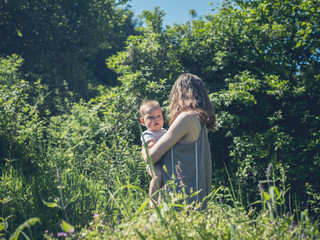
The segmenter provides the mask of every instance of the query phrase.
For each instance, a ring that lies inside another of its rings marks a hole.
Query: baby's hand
[[[151,139],[153,140],[149,140],[147,143],[147,145],[149,149],[153,147],[155,145],[156,141],[155,139]]]
[[[143,147],[141,151],[142,156],[145,162],[146,164],[148,160],[147,157],[147,153],[145,147]]]
[[[142,150],[142,156],[146,164],[148,162],[147,153],[145,148],[143,145]],[[153,147],[155,145],[156,141],[157,140],[153,139],[151,140],[150,140],[146,143],[148,148],[149,149]]]

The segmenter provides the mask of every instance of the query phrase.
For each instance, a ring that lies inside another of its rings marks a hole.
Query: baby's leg
[[[154,168],[155,174],[158,179],[159,188],[163,186],[163,182],[162,171],[162,164],[160,163],[156,163],[155,165],[154,163]]]
[[[162,170],[162,166],[160,163],[156,163],[154,166],[154,174],[151,173],[152,179],[150,182],[149,191],[149,195],[153,197],[152,198],[157,205],[158,194],[154,194],[159,188],[163,186]],[[151,201],[151,207],[153,207],[153,203]]]

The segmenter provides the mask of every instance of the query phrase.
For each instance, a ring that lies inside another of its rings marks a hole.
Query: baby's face
[[[144,124],[147,128],[148,130],[153,131],[160,131],[163,126],[164,122],[162,112],[160,107],[156,107],[149,109],[146,113],[143,119],[144,119]]]

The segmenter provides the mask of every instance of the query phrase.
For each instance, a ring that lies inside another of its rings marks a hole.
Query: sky
[[[128,4],[132,7],[131,9],[134,13],[135,17],[141,14],[143,10],[154,10],[155,6],[159,6],[161,11],[162,9],[166,14],[163,21],[164,25],[173,25],[173,23],[181,24],[186,22],[191,19],[189,12],[190,9],[195,9],[198,15],[199,16],[203,16],[211,13],[215,13],[211,10],[220,6],[222,1],[223,0],[131,0]],[[208,5],[211,1],[212,5]]]

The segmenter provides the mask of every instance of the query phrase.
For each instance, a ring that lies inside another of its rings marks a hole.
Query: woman
[[[171,175],[175,174],[179,181],[182,181],[187,193],[200,191],[197,195],[190,199],[189,202],[195,201],[202,202],[204,197],[208,195],[210,188],[212,176],[212,166],[211,153],[207,135],[207,129],[213,129],[215,124],[215,117],[212,105],[208,96],[207,91],[201,79],[193,74],[186,73],[179,76],[172,88],[170,95],[170,104],[168,109],[169,115],[168,120],[170,127],[160,140],[148,151],[153,163],[158,162],[162,157],[162,163],[166,166],[168,174],[163,171],[163,178],[164,184],[169,180]],[[147,157],[145,151],[143,151],[144,160],[147,162]],[[206,202],[204,202],[202,207],[206,207]]]

